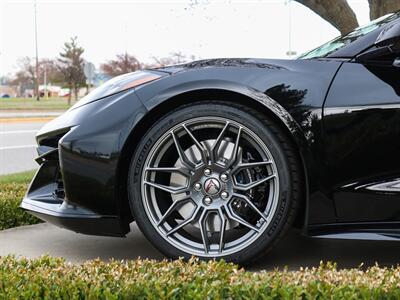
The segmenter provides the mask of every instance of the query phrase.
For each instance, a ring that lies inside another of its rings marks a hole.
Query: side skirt
[[[371,240],[394,241],[400,241],[400,222],[381,222],[377,223],[348,223],[328,224],[314,225],[309,227],[305,235],[316,238],[342,239],[363,240]]]

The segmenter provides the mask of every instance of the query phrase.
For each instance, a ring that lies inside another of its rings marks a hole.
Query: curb
[[[31,122],[44,122],[52,120],[56,118],[55,116],[50,116],[52,117],[29,117],[11,118],[0,118],[0,123],[14,123]]]

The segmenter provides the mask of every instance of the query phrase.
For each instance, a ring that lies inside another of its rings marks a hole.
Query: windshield
[[[299,56],[298,59],[305,59],[318,58],[325,57],[336,51],[340,49],[371,32],[383,25],[389,22],[398,17],[398,13],[394,14],[389,14],[375,20],[371,22],[364,26],[356,28],[355,30],[346,35],[340,36],[329,42],[315,49],[305,53]]]

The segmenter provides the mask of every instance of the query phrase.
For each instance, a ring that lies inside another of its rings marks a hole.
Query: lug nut
[[[198,191],[200,190],[202,186],[201,183],[198,182],[194,184],[194,188],[197,192]]]
[[[229,193],[225,191],[224,191],[222,192],[221,193],[221,198],[225,199],[229,197]]]
[[[220,176],[220,178],[223,182],[227,182],[228,180],[228,175],[226,173],[222,173]]]
[[[207,168],[204,170],[204,175],[207,176],[211,175],[212,172],[211,169]]]
[[[212,204],[212,198],[210,197],[205,197],[203,200],[204,204],[207,205],[208,205]]]

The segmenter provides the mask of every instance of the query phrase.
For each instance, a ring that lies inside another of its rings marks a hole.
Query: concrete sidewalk
[[[100,258],[105,261],[112,258],[119,259],[134,259],[139,257],[146,258],[162,259],[163,257],[143,236],[135,224],[132,225],[131,232],[127,238],[99,237],[79,234],[66,230],[57,227],[47,223],[37,225],[25,226],[12,229],[0,231],[0,256],[11,254],[32,258],[47,254],[58,257],[64,257],[68,262],[78,263],[90,259]]]
[[[0,231],[0,256],[11,254],[33,258],[46,254],[58,257],[63,257],[70,262],[82,262],[88,259],[100,258],[105,261],[112,258],[119,259],[134,259],[138,257],[154,259],[164,259],[163,255],[150,244],[141,233],[135,223],[131,223],[131,231],[126,238],[119,238],[88,236],[71,232],[45,223],[41,224]],[[400,242],[364,241],[317,239],[313,239],[301,236],[298,231],[291,231],[268,255],[257,260],[250,270],[272,270],[277,267],[282,268],[287,265],[291,269],[297,269],[301,266],[308,267],[318,266],[321,261],[332,261],[337,262],[339,268],[357,268],[362,262],[366,266],[372,266],[377,262],[382,266],[396,265],[400,263],[399,251],[400,247]]]

